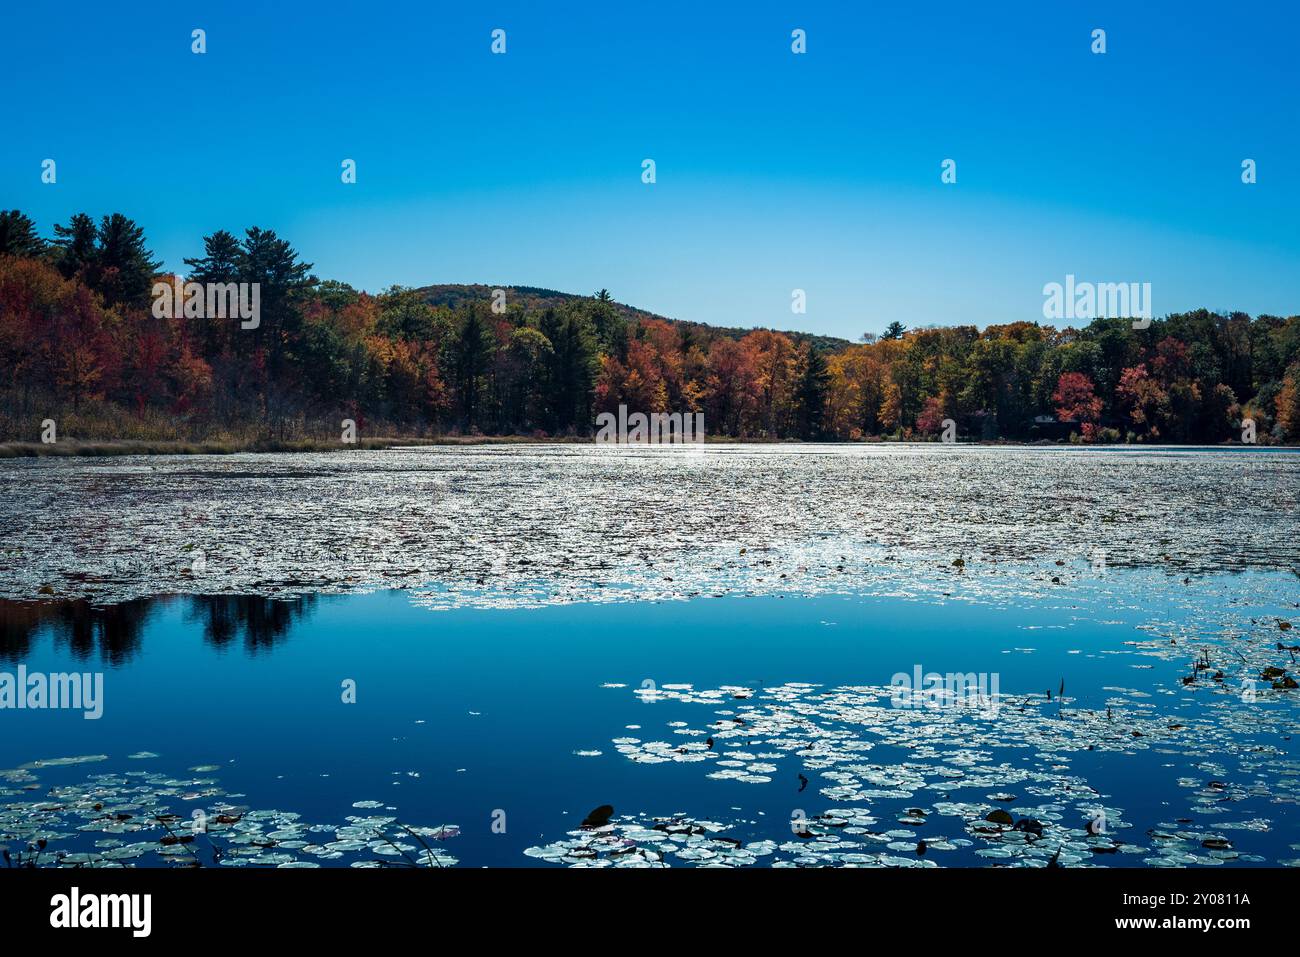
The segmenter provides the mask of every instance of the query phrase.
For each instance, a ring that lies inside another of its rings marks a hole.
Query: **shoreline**
[[[55,443],[25,442],[0,442],[0,459],[59,457],[116,457],[136,455],[156,456],[307,453],[380,450],[403,447],[450,447],[490,445],[592,445],[593,437],[472,436],[408,437],[368,437],[352,443],[322,439],[233,441],[215,440],[190,441],[172,440],[86,440],[64,439]],[[1125,443],[1088,444],[1046,439],[1028,442],[1002,440],[986,441],[959,441],[951,444],[966,447],[1114,449],[1143,450],[1166,449],[1193,450],[1266,449],[1279,451],[1298,448],[1294,445],[1228,442],[1219,444]],[[897,439],[805,441],[711,436],[704,440],[704,445],[733,445],[930,446],[946,444],[936,440]]]
[[[448,446],[490,444],[570,444],[590,440],[560,439],[541,439],[507,436],[503,437],[380,437],[360,439],[352,443],[322,439],[234,441],[216,440],[185,441],[177,440],[84,440],[66,439],[50,444],[35,442],[0,442],[0,459],[54,457],[107,457],[137,455],[225,455],[245,453],[305,453],[362,450],[379,450],[397,447],[422,446]]]

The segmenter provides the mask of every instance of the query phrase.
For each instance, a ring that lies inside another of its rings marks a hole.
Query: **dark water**
[[[687,601],[431,610],[401,591],[295,598],[175,596],[97,608],[81,601],[0,605],[0,672],[103,672],[103,716],[93,721],[72,710],[7,710],[0,713],[0,839],[16,854],[38,835],[49,840],[43,859],[110,866],[192,862],[269,866],[299,861],[339,866],[412,859],[467,866],[616,863],[1046,865],[1051,858],[1076,866],[1246,866],[1300,859],[1300,759],[1296,752],[1296,694],[1258,678],[1267,666],[1296,671],[1281,622],[1296,620],[1297,578],[1269,571],[1182,579],[1164,572],[1113,569],[1105,578],[1010,594],[958,579],[945,596],[834,595],[703,598]],[[889,693],[891,677],[917,669],[978,674],[997,682],[998,708],[904,709]],[[188,834],[194,810],[232,820],[181,844],[158,845],[167,833]],[[611,804],[613,826],[569,837],[590,811]],[[96,760],[31,767],[33,762],[79,756]],[[343,700],[348,681],[355,682],[355,704]],[[1001,807],[1008,820],[984,820]]]

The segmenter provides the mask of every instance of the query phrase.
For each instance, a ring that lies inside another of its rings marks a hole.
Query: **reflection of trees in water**
[[[59,618],[65,627],[56,631],[56,640],[65,640],[77,658],[88,658],[98,645],[101,658],[117,664],[131,658],[139,649],[145,624],[158,601],[152,599],[138,599],[111,606],[75,608],[80,603],[68,602]]]
[[[216,648],[225,648],[238,637],[242,637],[246,651],[253,653],[269,649],[286,636],[291,627],[306,616],[315,607],[317,596],[300,596],[284,599],[273,599],[260,596],[191,596],[186,620],[200,622],[204,629],[204,639]]]
[[[102,659],[116,665],[129,660],[140,649],[144,627],[156,607],[179,599],[171,596],[132,600],[114,605],[96,606],[85,600],[32,602],[0,600],[0,660],[17,661],[30,654],[35,637],[44,629],[53,636],[56,643],[65,644],[74,656],[83,660],[97,651]],[[187,596],[186,620],[202,625],[204,639],[215,648],[223,649],[241,637],[247,653],[272,649],[316,605],[316,595],[276,600],[260,596]]]
[[[33,636],[42,623],[52,605],[48,603],[22,602],[7,600],[0,600],[0,660],[14,660],[24,657],[30,650]]]
[[[74,657],[85,660],[97,651],[101,659],[116,665],[129,660],[140,648],[144,627],[158,599],[137,599],[115,605],[97,606],[85,600],[42,602],[24,602],[0,600],[0,659],[13,660],[26,656],[38,631],[47,628],[57,644],[65,644]]]

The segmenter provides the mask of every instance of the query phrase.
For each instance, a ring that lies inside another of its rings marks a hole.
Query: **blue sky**
[[[125,213],[140,222],[165,265],[179,269],[209,231],[263,225],[290,239],[321,275],[368,289],[449,281],[536,285],[581,293],[607,286],[618,300],[678,318],[732,325],[802,329],[854,338],[896,319],[910,325],[1041,320],[1042,286],[1073,272],[1080,280],[1151,282],[1155,313],[1203,307],[1289,314],[1300,311],[1300,72],[1293,49],[1300,21],[1295,4],[1022,2],[1018,4],[656,3],[250,4],[8,4],[0,15],[0,56],[6,64],[5,116],[0,144],[0,206],[28,211],[45,233],[77,211]],[[790,53],[790,30],[807,30],[808,53]],[[40,183],[42,159],[58,161],[58,184]],[[1241,184],[1242,159],[1257,160],[1259,183]],[[194,27],[207,30],[208,53],[189,52]],[[490,53],[491,30],[507,30],[507,54]],[[358,183],[340,183],[342,159],[357,160]],[[807,314],[791,314],[792,289],[807,290]],[[1107,53],[1090,53],[1092,29],[1107,30]],[[943,159],[957,161],[957,184],[939,182]],[[642,159],[657,161],[657,183],[641,183]]]

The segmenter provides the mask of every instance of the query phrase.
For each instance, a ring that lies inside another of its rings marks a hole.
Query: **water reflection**
[[[167,596],[139,599],[111,605],[96,605],[84,599],[36,602],[0,600],[0,660],[13,661],[26,657],[39,637],[49,634],[57,645],[65,646],[77,659],[88,659],[97,653],[100,659],[115,666],[128,662],[140,651],[145,624],[162,609],[181,603],[186,621],[202,625],[204,641],[222,651],[241,641],[245,652],[250,655],[268,651],[284,638],[295,624],[305,619],[318,603],[315,595],[279,599],[256,596],[226,596]]]
[[[292,626],[307,617],[317,603],[317,595],[278,600],[257,596],[193,596],[187,599],[186,621],[202,623],[204,640],[216,648],[225,649],[241,637],[247,654],[269,651],[281,639],[285,637]]]

